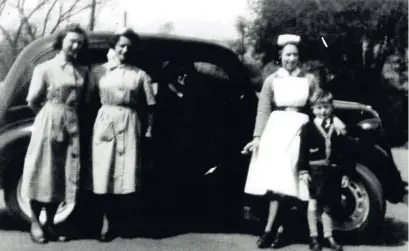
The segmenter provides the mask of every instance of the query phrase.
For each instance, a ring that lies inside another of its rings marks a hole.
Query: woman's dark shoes
[[[42,229],[40,225],[41,224],[36,223],[32,223],[31,225],[30,232],[30,236],[33,242],[40,244],[44,244],[48,242],[47,238],[46,238]]]
[[[106,233],[102,233],[99,237],[99,242],[104,242],[102,243],[110,242],[116,238],[118,236],[116,235],[111,231],[107,231]]]
[[[274,240],[271,245],[271,248],[276,249],[284,247],[286,243],[283,232],[279,231],[279,233],[278,231]]]
[[[329,238],[325,238],[324,241],[325,246],[330,248],[331,249],[335,251],[343,251],[343,247],[336,242],[333,237],[327,237]]]
[[[309,246],[310,250],[315,251],[321,251],[322,249],[322,247],[317,237],[311,237]]]
[[[69,240],[67,236],[61,234],[56,231],[55,226],[50,224],[46,224],[45,227],[46,234],[49,240],[52,241],[62,242],[66,242]]]
[[[259,237],[256,243],[257,243],[258,248],[267,248],[271,247],[271,246],[273,242],[273,233],[271,232],[265,232]]]

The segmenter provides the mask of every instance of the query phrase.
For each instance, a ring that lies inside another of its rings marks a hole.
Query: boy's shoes
[[[256,243],[257,243],[258,248],[262,249],[263,248],[267,248],[271,247],[271,246],[273,242],[273,233],[271,232],[264,232],[258,239]]]
[[[324,241],[325,246],[330,248],[331,249],[335,251],[343,251],[343,247],[336,242],[333,237],[327,237],[329,238],[325,238]]]
[[[116,238],[118,236],[112,232],[114,231],[109,231],[108,229],[108,231],[109,232],[103,233],[99,236],[98,241],[103,243],[110,242]]]
[[[322,247],[317,237],[311,237],[310,242],[310,246],[309,244],[310,250],[315,251],[321,251],[322,249]]]

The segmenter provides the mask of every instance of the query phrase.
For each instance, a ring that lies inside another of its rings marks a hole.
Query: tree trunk
[[[92,0],[92,2],[90,8],[90,15],[89,30],[92,31],[94,30],[95,24],[95,14],[96,4],[96,0]]]

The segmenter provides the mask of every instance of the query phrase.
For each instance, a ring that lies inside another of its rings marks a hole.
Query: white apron
[[[253,153],[250,165],[245,189],[245,193],[257,195],[264,195],[268,191],[285,195],[297,197],[303,200],[308,200],[309,195],[307,186],[299,182],[298,171],[298,164],[300,148],[300,132],[304,125],[309,121],[309,117],[305,114],[295,111],[279,111],[272,111],[261,137],[259,146]],[[289,77],[273,79],[272,85],[275,105],[281,107],[302,107],[306,105],[309,95],[309,82],[307,78],[293,77]]]

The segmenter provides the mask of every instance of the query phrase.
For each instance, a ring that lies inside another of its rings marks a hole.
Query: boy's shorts
[[[309,183],[309,191],[311,199],[316,199],[320,203],[329,206],[335,206],[334,204],[340,201],[341,193],[341,185],[342,177],[341,172],[339,167],[335,166],[317,166],[311,165],[311,173],[310,171],[311,180]]]

